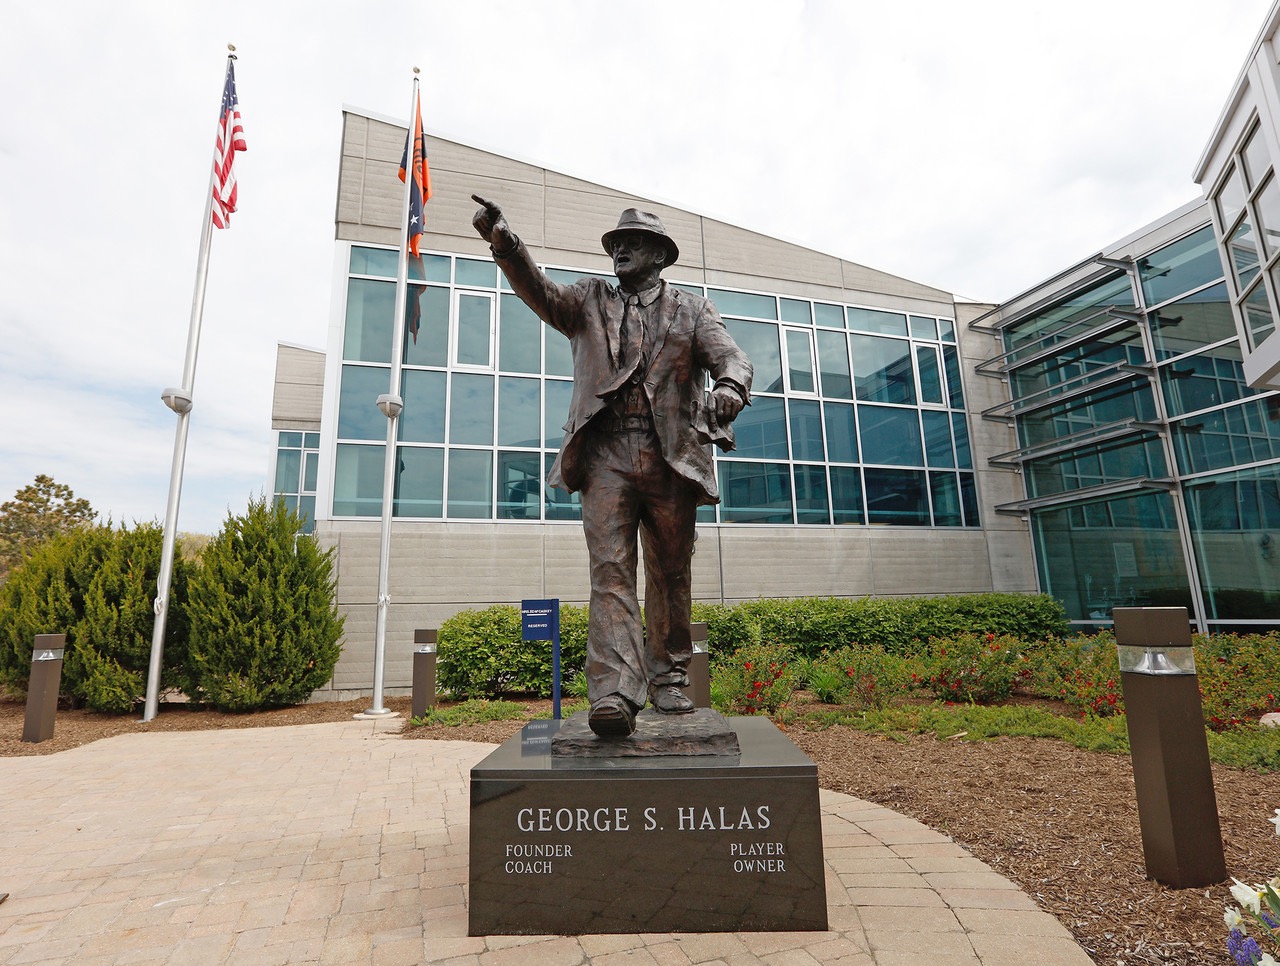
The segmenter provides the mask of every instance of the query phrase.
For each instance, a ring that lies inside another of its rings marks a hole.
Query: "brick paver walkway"
[[[494,747],[475,743],[400,740],[399,719],[277,728],[119,736],[52,756],[0,759],[0,891],[12,894],[0,907],[0,964],[223,964],[367,963],[372,964],[675,966],[694,964],[889,966],[944,961],[951,966],[1091,966],[1063,927],[1014,886],[939,833],[886,809],[835,793],[822,793],[831,931],[823,933],[662,934],[567,937],[467,937],[468,771]]]

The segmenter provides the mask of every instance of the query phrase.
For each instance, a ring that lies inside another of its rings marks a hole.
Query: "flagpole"
[[[378,397],[377,405],[387,418],[387,428],[382,503],[375,639],[372,707],[359,716],[379,716],[396,714],[383,705],[386,634],[390,601],[389,579],[394,491],[397,460],[398,419],[403,407],[401,387],[407,296],[409,217],[413,177],[409,170],[415,156],[410,143],[415,135],[415,120],[418,116],[419,69],[415,66],[406,147],[406,178],[402,204],[401,233],[398,260],[389,392]]]
[[[212,209],[216,172],[211,164],[197,264],[182,384],[181,388],[166,388],[162,393],[163,402],[178,415],[163,536],[161,564],[154,607],[155,613],[143,717],[142,722],[152,721],[157,715],[164,640],[175,550],[177,524],[193,390],[206,288],[210,246],[212,234]],[[232,44],[228,44],[227,71],[237,58]]]

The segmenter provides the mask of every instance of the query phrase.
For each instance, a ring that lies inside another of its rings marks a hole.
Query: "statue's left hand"
[[[733,422],[744,407],[744,402],[738,393],[734,390],[725,386],[718,386],[711,393],[716,423],[721,426],[726,426]]]

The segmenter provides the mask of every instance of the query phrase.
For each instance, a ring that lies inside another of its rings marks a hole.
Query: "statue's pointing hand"
[[[473,193],[472,199],[482,206],[473,217],[472,224],[479,235],[488,242],[496,252],[508,252],[516,246],[518,240],[511,231],[499,206]]]

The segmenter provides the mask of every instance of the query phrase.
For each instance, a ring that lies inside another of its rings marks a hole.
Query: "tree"
[[[322,551],[313,538],[302,533],[303,520],[280,501],[252,500],[243,516],[231,516],[202,553],[202,565],[191,574],[186,603],[189,629],[185,691],[190,697],[225,711],[246,711],[303,702],[331,677],[338,658],[343,624],[335,603],[332,551]]]
[[[56,482],[49,475],[39,474],[33,483],[17,491],[14,499],[0,505],[0,580],[29,552],[55,535],[93,524],[96,514],[87,499],[77,499],[70,487]]]
[[[152,606],[162,553],[162,529],[154,523],[129,528],[92,525],[55,535],[32,548],[0,588],[0,686],[21,692],[27,687],[34,637],[43,633],[65,633],[67,652],[61,678],[61,691],[76,703],[98,711],[128,712],[143,698],[155,617]],[[180,554],[174,561],[170,614],[167,624],[161,689],[174,686],[185,661],[186,617],[183,605],[189,566]]]

